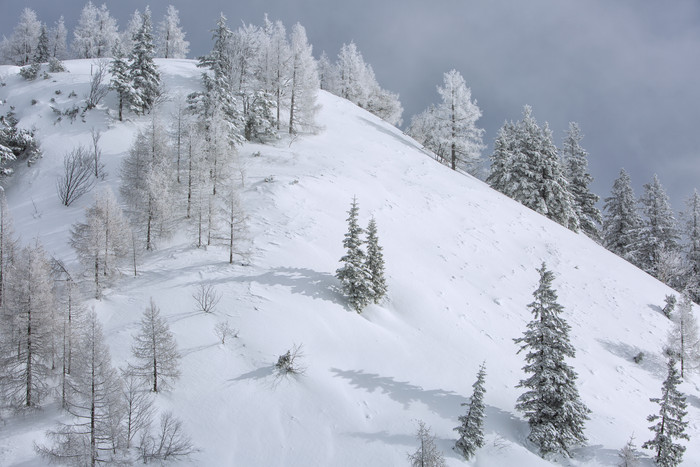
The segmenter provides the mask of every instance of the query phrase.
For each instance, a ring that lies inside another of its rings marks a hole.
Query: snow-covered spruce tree
[[[8,288],[6,310],[11,311],[3,316],[3,348],[1,353],[5,399],[13,407],[34,407],[39,405],[50,389],[54,351],[54,291],[50,265],[42,246],[37,244],[22,249],[15,261]]]
[[[513,175],[513,160],[518,157],[516,139],[516,128],[514,122],[504,122],[502,127],[498,131],[496,138],[493,144],[493,153],[491,156],[491,171],[486,181],[493,189],[499,191],[510,198],[514,197],[515,189],[515,184],[512,179]]]
[[[581,400],[576,385],[577,374],[565,361],[566,357],[573,358],[576,351],[569,341],[569,326],[561,316],[563,308],[557,301],[556,291],[552,289],[553,273],[547,270],[544,263],[538,271],[540,275],[539,285],[533,294],[535,301],[528,305],[533,314],[533,320],[529,322],[523,337],[514,340],[521,345],[520,351],[527,351],[524,372],[530,375],[527,379],[521,380],[517,386],[527,390],[519,396],[516,409],[524,413],[530,427],[529,440],[538,447],[541,455],[558,454],[570,455],[570,448],[575,445],[585,443],[584,425],[590,411]]]
[[[332,92],[337,88],[336,80],[337,76],[335,65],[330,60],[325,51],[323,51],[317,62],[317,66],[319,78],[320,89],[325,91]]]
[[[143,114],[151,111],[161,93],[160,82],[160,75],[154,62],[155,48],[152,31],[151,14],[149,7],[147,6],[141,16],[140,26],[136,31],[132,38],[133,45],[129,55],[129,70],[132,86],[135,91],[130,97],[130,107],[137,114]]]
[[[473,456],[478,448],[482,447],[484,443],[483,421],[485,408],[484,402],[485,386],[485,363],[482,363],[478,372],[477,379],[473,385],[473,393],[469,404],[464,403],[460,405],[469,407],[467,414],[459,417],[460,425],[455,429],[459,434],[459,438],[455,445],[455,450],[464,456],[467,460]]]
[[[562,153],[569,192],[572,194],[574,208],[582,231],[593,240],[600,241],[600,226],[602,222],[601,213],[596,204],[599,200],[598,196],[590,191],[589,185],[594,181],[588,170],[588,153],[581,147],[580,142],[583,137],[577,123],[571,121],[562,146]]]
[[[453,69],[443,75],[443,86],[437,88],[442,100],[438,105],[432,106],[421,115],[418,120],[425,119],[421,127],[428,130],[428,134],[421,134],[417,131],[418,123],[411,135],[427,148],[433,151],[441,161],[455,170],[460,169],[474,175],[478,174],[480,167],[481,152],[485,147],[482,141],[484,130],[476,127],[476,122],[482,115],[476,101],[471,99],[471,92],[460,73]]]
[[[120,193],[127,204],[127,213],[132,223],[132,227],[137,233],[147,250],[153,250],[158,239],[166,237],[170,234],[174,208],[172,172],[168,158],[168,144],[165,132],[155,114],[149,127],[138,133],[128,155],[122,160]]]
[[[64,60],[68,58],[67,39],[67,30],[65,26],[64,17],[61,15],[55,23],[54,27],[50,29],[49,48],[50,56],[57,60]]]
[[[619,462],[617,465],[619,467],[639,467],[641,458],[641,454],[638,452],[636,447],[634,443],[634,435],[631,435],[629,439],[623,448],[618,452]]]
[[[366,263],[366,256],[362,248],[362,235],[365,231],[358,224],[359,205],[354,197],[347,217],[348,231],[345,235],[343,242],[346,253],[340,260],[343,265],[336,272],[336,277],[340,280],[343,294],[347,297],[350,306],[359,313],[372,301],[374,294],[372,286],[371,275]]]
[[[136,94],[132,84],[128,61],[124,53],[121,43],[117,41],[114,47],[114,57],[110,66],[111,79],[110,84],[110,88],[116,92],[118,97],[118,115],[119,121],[123,121],[123,112],[124,104],[128,104],[132,100],[132,96]]]
[[[297,23],[292,28],[290,44],[289,83],[290,107],[289,128],[289,134],[296,134],[299,129],[306,129],[313,128],[315,115],[318,110],[318,106],[316,102],[316,95],[319,88],[319,82],[315,59],[312,54],[312,47],[308,42],[305,29],[301,24]]]
[[[5,63],[21,66],[31,63],[34,55],[34,51],[37,45],[41,30],[41,24],[38,20],[35,11],[29,8],[25,8],[20,15],[19,21],[12,34],[3,44],[2,50]]]
[[[658,178],[655,174],[652,182],[644,185],[644,192],[639,201],[644,215],[643,225],[639,235],[638,260],[641,267],[650,274],[658,278],[658,268],[663,251],[676,251],[679,247],[679,235],[673,211],[670,206],[669,199]]]
[[[683,379],[688,372],[696,370],[700,368],[700,338],[698,335],[698,324],[693,312],[693,302],[688,292],[682,294],[680,302],[676,308],[675,312],[670,315],[674,325],[668,336],[668,349],[680,363],[680,377]]]
[[[111,190],[107,189],[96,195],[93,205],[86,210],[85,221],[73,224],[71,231],[71,245],[76,251],[80,261],[93,278],[95,286],[95,298],[100,300],[103,282],[116,271],[119,263],[122,259],[126,258],[130,251],[130,242],[131,234],[129,226],[118,203]]]
[[[141,320],[139,333],[135,335],[132,350],[133,356],[137,360],[130,369],[137,375],[147,381],[154,393],[169,387],[180,375],[179,366],[180,355],[173,335],[165,319],[161,317],[160,310],[151,298],[150,305],[145,310]]]
[[[411,467],[445,467],[446,465],[443,454],[435,444],[435,437],[422,420],[418,421],[419,427],[415,435],[419,445],[417,449],[413,454],[409,454],[408,457]]]
[[[175,58],[180,59],[185,58],[189,50],[189,41],[185,40],[185,34],[180,25],[179,11],[173,5],[169,5],[166,13],[163,19],[159,24],[157,41],[158,47],[158,56],[165,58]]]
[[[34,63],[43,63],[48,62],[50,56],[49,47],[49,38],[47,29],[45,24],[42,24],[39,37],[37,43],[37,45],[34,51],[33,60]]]
[[[637,210],[635,195],[631,185],[631,180],[625,170],[621,169],[619,177],[615,180],[609,197],[605,198],[603,221],[603,246],[612,252],[634,264],[639,264],[637,257],[637,251],[642,220]]]
[[[687,414],[687,409],[686,397],[676,388],[681,381],[675,365],[675,361],[672,356],[667,363],[668,370],[667,377],[662,386],[662,394],[660,398],[650,398],[650,401],[660,405],[659,415],[654,414],[647,417],[648,422],[658,422],[648,428],[654,433],[654,438],[644,443],[642,448],[656,451],[654,459],[657,465],[665,467],[673,467],[681,464],[686,447],[676,442],[682,439],[689,440],[689,436],[685,432],[688,422],[684,420]]]
[[[108,347],[104,341],[102,327],[93,309],[88,313],[86,323],[75,351],[73,370],[69,380],[70,394],[66,409],[73,417],[72,421],[47,432],[47,437],[54,442],[52,446],[36,446],[37,451],[50,462],[74,465],[93,465],[112,462],[122,446],[122,434],[119,428],[124,409],[121,397],[121,384],[116,372],[112,366]]]
[[[375,303],[379,303],[386,295],[387,291],[387,286],[384,274],[385,264],[383,254],[383,248],[379,245],[378,238],[376,220],[372,217],[366,230],[367,236],[366,245],[367,243],[366,267],[370,274],[373,295],[371,300]]]

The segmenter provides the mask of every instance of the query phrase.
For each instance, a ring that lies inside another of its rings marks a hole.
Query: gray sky
[[[530,104],[539,123],[549,122],[559,146],[569,121],[577,121],[585,135],[582,145],[589,151],[591,172],[596,179],[592,189],[604,198],[622,166],[631,174],[637,196],[656,172],[678,210],[694,189],[700,185],[700,2],[689,0],[662,2],[655,0],[436,0],[430,2],[414,0],[273,0],[267,1],[177,0],[149,2],[157,23],[170,2],[180,10],[181,23],[191,43],[191,57],[206,53],[211,48],[210,31],[221,10],[226,14],[233,29],[242,22],[261,24],[264,13],[283,21],[288,28],[297,21],[305,26],[316,55],[324,50],[334,58],[343,42],[355,41],[383,87],[400,94],[404,109],[404,122],[439,98],[435,89],[444,72],[454,68],[462,73],[484,115],[478,123],[485,129],[489,151],[496,133],[505,120],[519,119],[523,104]],[[10,35],[22,8],[31,7],[49,26],[63,13],[70,32],[85,2],[74,0],[0,0],[0,34]],[[122,27],[136,7],[142,9],[146,2],[131,0],[108,0],[107,5]]]

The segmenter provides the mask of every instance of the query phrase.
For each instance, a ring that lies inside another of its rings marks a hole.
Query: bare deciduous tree
[[[416,433],[416,437],[419,442],[419,446],[415,453],[408,456],[411,467],[442,467],[446,466],[443,454],[438,448],[435,443],[435,437],[422,420],[418,420],[419,427]]]
[[[59,198],[64,206],[69,206],[76,200],[88,192],[93,188],[95,181],[93,175],[93,160],[92,156],[84,146],[78,146],[64,156],[64,172],[57,182],[57,187]]]
[[[229,337],[233,337],[234,338],[238,337],[238,333],[239,333],[238,329],[233,328],[229,325],[228,321],[222,321],[217,323],[215,327],[215,332],[217,336],[221,341],[222,344],[225,344],[225,340]]]
[[[144,433],[141,440],[141,456],[145,464],[154,460],[166,461],[183,458],[197,452],[189,437],[182,429],[182,421],[177,418],[169,411],[162,414],[161,416],[159,429],[154,433]]]
[[[97,60],[91,65],[92,75],[89,92],[85,97],[85,110],[90,110],[96,107],[109,91],[109,86],[105,82],[108,75],[108,60]]]
[[[221,294],[217,292],[213,286],[209,284],[200,284],[195,293],[192,295],[197,304],[197,310],[207,313],[212,313],[221,299]]]

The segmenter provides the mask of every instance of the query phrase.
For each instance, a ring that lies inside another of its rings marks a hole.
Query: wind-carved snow
[[[581,235],[577,235],[506,198],[472,177],[457,174],[427,157],[413,140],[365,111],[337,97],[320,92],[319,134],[284,137],[272,145],[246,144],[239,151],[246,173],[242,201],[251,221],[252,255],[244,264],[229,265],[226,248],[195,249],[184,228],[155,252],[143,255],[137,278],[124,266],[123,275],[94,306],[104,326],[114,365],[126,363],[141,314],[153,297],[174,334],[182,355],[181,378],[170,392],[157,395],[157,404],[178,416],[200,450],[190,461],[196,465],[403,465],[415,446],[416,419],[430,425],[449,465],[465,465],[453,448],[458,422],[480,364],[486,361],[486,442],[469,465],[549,465],[526,440],[529,427],[514,408],[524,361],[512,339],[520,337],[531,317],[527,308],[538,280],[536,269],[544,260],[556,276],[554,283],[578,356],[569,362],[576,370],[582,400],[593,411],[585,429],[589,445],[575,450],[573,460],[559,459],[562,465],[616,465],[618,452],[633,432],[638,445],[651,438],[646,417],[659,409],[648,398],[659,396],[666,369],[662,351],[671,324],[659,310],[669,289]],[[116,123],[114,95],[106,100],[111,116],[102,109],[91,111],[84,122],[55,122],[48,104],[56,89],[82,97],[89,81],[89,61],[72,61],[68,73],[29,83],[9,74],[0,97],[16,106],[22,125],[36,125],[46,156],[31,168],[22,168],[8,184],[7,195],[16,228],[25,244],[39,237],[50,253],[77,267],[77,261],[67,242],[71,223],[81,219],[93,196],[85,196],[69,208],[60,205],[54,188],[64,153],[80,142],[88,145],[92,126],[102,130],[103,159],[108,175],[102,185],[119,186],[119,164],[139,126],[146,124],[148,117]],[[346,306],[335,277],[352,196],[359,200],[361,226],[375,216],[386,263],[388,297],[382,304],[368,306],[360,316]],[[52,405],[38,413],[11,420],[0,431],[0,465],[41,465],[31,446],[61,413]],[[698,375],[690,375],[680,389],[688,394],[690,443],[684,459],[687,465],[700,464],[700,393]],[[173,93],[194,90],[201,70],[188,60],[159,60],[166,86]],[[303,344],[305,374],[279,377],[273,368],[278,357],[296,344]],[[213,314],[198,313],[192,295],[201,283],[212,284],[223,297]],[[221,345],[213,329],[223,319],[241,332]],[[631,361],[641,351],[645,356],[640,364]],[[169,103],[160,115],[167,120]],[[0,74],[16,70],[3,66]]]

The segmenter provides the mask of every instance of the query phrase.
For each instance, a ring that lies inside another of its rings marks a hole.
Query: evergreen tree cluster
[[[359,313],[370,303],[379,303],[385,296],[387,292],[387,287],[384,275],[384,262],[382,248],[378,243],[377,228],[375,218],[371,219],[366,230],[359,226],[359,206],[356,198],[353,198],[350,210],[348,212],[348,230],[343,241],[343,246],[346,250],[346,254],[340,260],[342,265],[336,272],[336,276],[341,283],[342,292],[347,297],[349,305]],[[366,240],[361,237],[366,233]],[[366,243],[366,251],[362,248]]]
[[[12,34],[0,43],[0,59],[2,63],[23,66],[33,63],[43,63],[53,60],[64,60],[74,58],[107,58],[116,56],[116,47],[120,42],[125,50],[131,50],[133,37],[142,24],[142,14],[137,10],[124,30],[120,32],[116,19],[112,17],[105,3],[98,7],[89,0],[81,11],[74,31],[70,47],[68,47],[68,34],[63,16],[59,17],[51,28],[39,21],[35,11],[29,8],[24,9]],[[179,26],[179,12],[170,4],[162,20],[158,25],[155,40],[156,49],[154,51],[157,57],[170,58],[185,58],[189,50],[189,42],[185,40],[185,34]]]
[[[12,164],[17,161],[26,161],[31,164],[42,154],[39,148],[39,143],[35,136],[33,131],[17,127],[18,121],[15,116],[12,106],[6,115],[0,115],[0,175],[9,175],[13,173]]]

